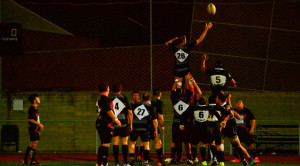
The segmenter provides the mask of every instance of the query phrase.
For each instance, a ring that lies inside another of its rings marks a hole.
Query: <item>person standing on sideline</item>
[[[108,98],[109,91],[110,91],[109,87],[107,83],[101,83],[99,87],[100,93],[100,95],[96,103],[96,107],[98,114],[96,122],[96,128],[100,137],[101,143],[101,144],[98,150],[98,158],[96,166],[100,166],[103,161],[103,166],[107,166],[108,165],[107,161],[108,153],[108,149],[110,145],[112,139],[113,131],[111,127],[112,124],[116,123],[118,127],[121,127],[121,123],[115,114],[110,104],[110,102]]]
[[[28,121],[29,125],[28,129],[30,137],[30,142],[26,150],[24,160],[22,160],[22,163],[25,165],[29,164],[28,163],[28,156],[31,150],[32,152],[32,156],[31,160],[30,165],[39,165],[35,158],[36,150],[40,139],[41,131],[43,131],[44,127],[43,124],[40,123],[39,112],[37,108],[40,103],[40,99],[38,95],[39,94],[33,94],[29,96],[29,100],[32,105],[30,107],[28,111]]]

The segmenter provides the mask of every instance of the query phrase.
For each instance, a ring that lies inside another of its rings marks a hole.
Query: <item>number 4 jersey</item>
[[[109,98],[111,104],[113,108],[114,113],[120,121],[121,123],[121,127],[127,127],[128,125],[128,110],[130,110],[131,109],[128,101],[127,97],[120,94],[116,94],[118,95],[114,95]]]
[[[151,128],[154,119],[158,119],[157,118],[150,104],[148,103],[138,102],[140,103],[137,103],[133,104],[132,108],[133,112],[133,132],[136,134],[144,135],[145,134],[149,134],[150,126]]]

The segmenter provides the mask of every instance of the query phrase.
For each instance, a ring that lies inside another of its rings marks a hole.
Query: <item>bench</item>
[[[299,125],[267,125],[263,124],[265,125],[257,125],[256,130],[256,147],[258,151],[262,150],[260,145],[264,145],[267,146],[265,147],[272,146],[268,148],[274,150],[274,149],[279,150],[284,148],[281,147],[285,146],[289,146],[298,145],[299,156],[300,155],[299,144],[299,134],[300,130],[299,129]]]

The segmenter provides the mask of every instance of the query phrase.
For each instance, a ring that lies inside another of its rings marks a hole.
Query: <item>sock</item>
[[[32,149],[30,146],[27,146],[25,155],[24,160],[26,162],[28,158],[28,156],[30,152]]]
[[[176,150],[175,147],[171,147],[171,158],[174,159],[175,157]]]
[[[108,147],[104,147],[104,145],[102,148],[103,152],[102,153],[102,157],[103,165],[105,166],[107,163],[108,151]]]
[[[144,150],[144,160],[147,161],[149,160],[149,150]]]
[[[256,158],[257,154],[255,149],[251,149],[251,151],[249,148],[248,152],[249,150],[249,154],[254,158],[252,159]]]
[[[144,146],[140,146],[140,152],[139,153],[142,158],[143,158],[144,154]]]
[[[100,165],[101,165],[102,161],[102,150],[103,152],[102,147],[101,145],[98,149],[98,157],[97,164]]]
[[[135,152],[136,158],[139,154],[138,147],[136,144],[135,148]]]
[[[115,163],[119,163],[119,146],[117,145],[113,145],[113,151],[115,162]]]
[[[202,161],[205,161],[206,155],[206,148],[204,147],[200,147],[200,152],[202,159]]]
[[[32,157],[31,161],[35,161],[35,159],[36,149],[32,149]]]
[[[182,148],[182,142],[178,143],[176,143],[177,159],[177,161],[180,161],[181,160]]]
[[[128,145],[122,145],[122,149],[123,159],[124,163],[127,163],[128,149]]]
[[[250,157],[250,158],[247,159],[250,161],[250,162],[254,160]]]
[[[196,147],[191,147],[191,153],[193,157],[194,161],[197,156],[197,151]]]
[[[162,148],[158,149],[156,151],[158,157],[158,161],[161,163],[163,163],[162,154],[162,150],[163,152]]]
[[[187,155],[187,159],[191,160],[191,154],[185,154]]]
[[[233,146],[235,150],[238,154],[242,162],[244,159],[244,158],[242,150],[240,146],[235,142],[233,142],[232,145]]]
[[[211,148],[210,152],[212,153],[211,157],[212,156],[211,160],[212,158],[212,162],[213,161],[217,159],[217,150],[216,146],[210,146],[210,150]]]
[[[135,159],[134,161],[135,157],[134,159],[134,154],[132,153],[129,154],[130,162],[129,164],[132,166],[134,165]]]
[[[235,149],[234,147],[233,149],[233,153],[236,159],[239,159],[238,153]]]
[[[218,162],[222,162],[224,157],[224,152],[222,151],[217,151],[217,160]]]

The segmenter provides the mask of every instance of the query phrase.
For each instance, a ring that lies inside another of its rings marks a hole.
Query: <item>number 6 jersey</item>
[[[174,123],[178,123],[186,125],[188,122],[188,108],[189,110],[191,103],[190,105],[190,100],[193,94],[190,90],[187,90],[185,94],[179,94],[175,91],[172,91],[171,94],[171,98],[170,96],[172,103],[174,112],[174,116],[173,121]]]

